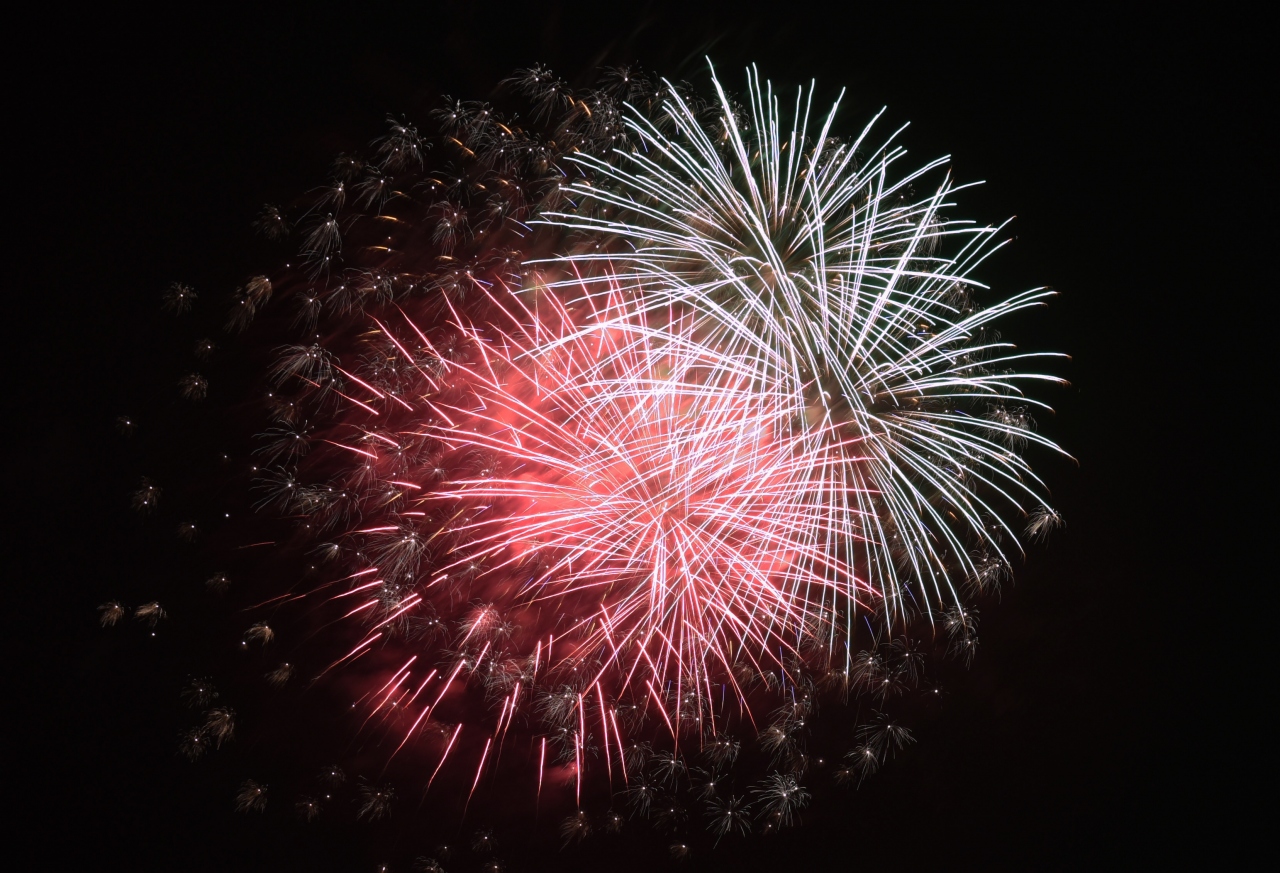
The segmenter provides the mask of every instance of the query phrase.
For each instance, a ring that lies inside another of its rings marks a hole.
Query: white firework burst
[[[1035,432],[1026,407],[1045,407],[1022,393],[1026,382],[1061,382],[1054,376],[1021,369],[1049,355],[1019,353],[990,329],[993,322],[1044,302],[1054,292],[1039,287],[983,307],[974,300],[985,288],[971,274],[1001,244],[1001,229],[948,218],[955,186],[941,158],[909,172],[898,171],[905,150],[895,144],[896,133],[872,147],[873,120],[852,143],[832,136],[839,100],[824,116],[813,110],[813,89],[800,89],[788,118],[770,84],[749,70],[745,107],[733,102],[712,74],[718,99],[714,122],[668,83],[661,122],[632,109],[624,119],[634,148],[605,157],[575,156],[590,178],[568,187],[581,209],[547,213],[542,222],[593,236],[600,242],[548,260],[576,274],[557,286],[580,294],[607,311],[601,330],[648,331],[674,317],[693,321],[699,342],[754,373],[760,387],[789,399],[775,427],[811,459],[811,513],[820,519],[831,568],[853,566],[885,597],[895,615],[910,587],[931,614],[959,601],[953,582],[982,575],[971,556],[979,551],[1008,563],[1001,541],[1018,542],[999,511],[1047,513],[1040,481],[1016,448],[1030,443],[1060,453],[1056,444]],[[1019,415],[983,414],[1015,401]]]

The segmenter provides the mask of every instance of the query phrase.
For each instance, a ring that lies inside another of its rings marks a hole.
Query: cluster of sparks
[[[326,582],[270,600],[271,608],[314,601],[347,645],[319,674],[367,665],[366,723],[383,718],[395,739],[392,755],[426,748],[423,788],[457,767],[469,802],[514,735],[538,773],[532,792],[571,784],[576,812],[563,825],[566,841],[590,831],[582,796],[593,788],[624,793],[633,812],[658,815],[654,800],[691,781],[687,761],[702,761],[708,814],[716,835],[790,824],[806,802],[807,734],[819,694],[866,694],[881,702],[919,679],[921,653],[907,633],[922,624],[968,658],[975,626],[962,597],[1000,582],[1018,545],[1015,518],[1034,536],[1057,521],[1021,451],[1028,443],[1059,451],[1033,429],[1023,385],[1055,378],[1023,370],[1029,360],[992,332],[991,322],[1046,300],[1041,288],[983,307],[973,271],[998,245],[999,230],[948,218],[954,187],[939,161],[901,174],[895,136],[872,148],[872,124],[851,142],[832,135],[837,111],[813,113],[813,92],[801,89],[790,112],[751,70],[742,103],[714,81],[715,99],[699,102],[689,89],[619,70],[582,96],[537,67],[514,80],[550,133],[535,136],[480,104],[451,103],[438,115],[455,163],[435,173],[424,169],[429,143],[399,121],[368,163],[344,158],[338,177],[307,209],[302,256],[280,279],[250,281],[236,299],[231,324],[243,330],[282,287],[294,299],[305,340],[284,347],[270,375],[275,422],[262,448],[260,507],[280,510],[338,571]],[[911,736],[887,720],[865,728],[843,771],[864,776]],[[758,738],[768,771],[745,795],[719,789],[745,737]],[[270,237],[287,235],[285,215],[270,209],[260,223]],[[264,645],[274,632],[259,621],[243,644]],[[250,810],[266,799],[255,782],[239,802]],[[180,285],[169,305],[187,309],[195,292]],[[203,376],[182,382],[187,397],[204,397]],[[150,506],[159,496],[149,482],[137,501]],[[287,683],[294,667],[282,665],[272,682]]]

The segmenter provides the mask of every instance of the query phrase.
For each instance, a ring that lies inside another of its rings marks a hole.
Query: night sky
[[[180,410],[174,383],[191,366],[190,337],[159,311],[160,292],[175,279],[193,284],[216,310],[245,276],[272,268],[274,255],[248,228],[262,203],[284,201],[320,183],[336,153],[363,148],[396,112],[422,125],[441,94],[481,99],[512,69],[543,61],[572,84],[594,65],[635,61],[667,75],[694,78],[708,53],[728,80],[746,62],[791,88],[816,76],[825,96],[848,86],[843,118],[850,132],[887,104],[887,128],[911,121],[904,140],[915,162],[950,152],[957,179],[987,183],[964,197],[964,214],[991,223],[1015,214],[1014,240],[979,275],[1006,294],[1044,283],[1061,292],[1051,307],[1016,322],[1023,346],[1073,354],[1058,370],[1072,385],[1039,393],[1058,410],[1040,426],[1079,461],[1039,460],[1068,528],[1031,553],[999,600],[982,603],[982,649],[971,671],[950,677],[945,704],[915,731],[919,742],[856,792],[823,795],[796,830],[695,857],[684,869],[1088,869],[1242,857],[1248,846],[1247,793],[1233,781],[1267,757],[1242,725],[1224,742],[1221,722],[1242,680],[1259,703],[1275,695],[1244,666],[1261,637],[1245,627],[1271,574],[1245,572],[1253,541],[1231,518],[1247,510],[1229,469],[1252,450],[1225,433],[1266,403],[1234,399],[1246,380],[1224,349],[1255,345],[1266,324],[1260,289],[1234,272],[1266,268],[1250,233],[1257,140],[1245,101],[1248,21],[1117,18],[1064,5],[1029,18],[955,12],[941,18],[903,5],[829,20],[797,4],[691,12],[672,6],[536,3],[511,11],[481,3],[464,10],[353,10],[341,17],[152,18],[53,19],[17,48],[29,60],[13,88],[10,220],[27,226],[10,254],[8,388],[9,498],[3,777],[20,870],[41,860],[58,869],[371,871],[384,859],[397,871],[431,848],[391,822],[306,829],[286,816],[248,818],[232,810],[239,770],[216,759],[193,766],[174,753],[185,715],[176,693],[214,631],[173,619],[152,639],[135,622],[103,631],[95,607],[114,596],[132,605],[155,597],[199,609],[199,578],[171,534],[178,515],[142,520],[127,505],[140,476],[192,463],[195,483],[217,479],[201,466],[220,449],[212,423]],[[500,853],[511,870],[668,869],[661,844],[642,840],[562,852],[513,837]],[[139,436],[126,442],[112,428],[119,414],[139,416]],[[199,504],[202,493],[172,480],[175,503]],[[224,380],[209,366],[212,393],[239,380],[232,363]],[[188,430],[147,432],[153,421],[177,422]]]

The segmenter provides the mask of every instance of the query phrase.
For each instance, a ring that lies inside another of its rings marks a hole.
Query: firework
[[[194,289],[184,284],[175,282],[168,287],[163,296],[163,308],[167,311],[177,314],[184,314],[190,311],[198,297]]]
[[[983,288],[970,274],[993,250],[1000,228],[980,227],[947,216],[956,187],[946,175],[921,199],[910,196],[944,160],[899,175],[893,171],[905,153],[892,140],[870,147],[874,121],[851,143],[831,136],[838,104],[811,126],[812,92],[798,92],[788,121],[771,89],[752,70],[744,106],[733,102],[715,78],[714,124],[675,90],[663,105],[675,137],[641,116],[629,115],[625,123],[639,147],[610,161],[584,154],[570,159],[592,171],[591,181],[574,183],[569,195],[595,208],[549,213],[543,220],[624,243],[605,251],[575,251],[557,259],[587,271],[601,263],[607,287],[587,299],[606,297],[606,324],[626,331],[639,311],[653,316],[674,309],[692,321],[700,341],[755,372],[756,383],[781,394],[785,404],[778,422],[802,432],[794,438],[812,458],[814,511],[830,534],[831,562],[848,561],[898,610],[910,587],[927,610],[956,601],[952,576],[984,580],[1008,563],[996,533],[1012,536],[993,501],[1034,510],[1031,536],[1053,515],[1036,492],[1039,480],[1016,450],[1031,441],[1057,452],[1057,447],[1034,432],[1020,384],[1057,378],[1016,369],[1045,356],[1020,354],[992,334],[990,324],[1051,295],[1043,288],[979,308],[972,295]],[[840,441],[850,449],[836,454],[816,447]],[[824,480],[854,482],[833,494]],[[572,297],[580,284],[566,283]]]
[[[236,809],[241,812],[254,812],[261,813],[266,809],[268,798],[268,786],[252,780],[245,780],[241,785],[235,797]]]
[[[123,618],[126,613],[125,607],[117,601],[110,601],[102,604],[98,607],[100,624],[104,627],[110,627],[115,625]]]
[[[823,772],[812,729],[822,700],[867,699],[877,714],[921,686],[931,651],[970,661],[976,649],[976,614],[963,598],[999,584],[1019,550],[1015,519],[1034,540],[1060,524],[1022,451],[1058,448],[1035,430],[1024,385],[1055,381],[995,333],[993,323],[1049,297],[1039,288],[987,305],[974,271],[999,245],[1000,230],[953,218],[955,186],[939,160],[905,172],[895,134],[876,145],[873,125],[851,140],[837,139],[836,107],[819,113],[803,88],[788,106],[751,70],[741,103],[712,76],[712,99],[632,69],[611,71],[581,94],[538,66],[506,82],[532,109],[524,126],[485,104],[446,100],[437,138],[396,117],[367,158],[340,157],[331,180],[294,210],[266,207],[256,225],[270,239],[298,238],[300,253],[279,274],[252,278],[235,291],[227,326],[276,348],[262,378],[270,416],[253,459],[255,508],[294,530],[274,551],[305,565],[300,581],[258,599],[238,649],[281,653],[255,674],[278,689],[306,679],[354,689],[355,731],[378,734],[419,795],[465,813],[504,779],[532,810],[554,804],[564,847],[622,828],[621,808],[667,836],[673,859],[687,859],[694,834],[720,839],[797,825]],[[908,728],[880,713],[858,728],[834,780],[858,784],[913,741]],[[238,730],[234,710],[218,705],[180,740],[193,761],[227,744]],[[369,822],[394,815],[396,789],[361,778],[353,815]],[[343,779],[335,767],[293,804],[305,821],[319,817]],[[235,797],[240,811],[264,811],[267,786],[248,779]],[[140,512],[154,510],[161,490],[148,479],[132,498]],[[190,401],[208,397],[207,378],[192,373],[178,384]],[[208,708],[216,694],[200,679],[185,694],[193,707]],[[308,645],[289,639],[288,609],[306,617]],[[185,313],[196,295],[175,284],[165,306]],[[115,625],[125,609],[113,601],[100,608],[103,626]],[[152,602],[135,613],[153,627],[166,613]],[[491,855],[493,834],[480,831],[471,851]],[[216,573],[207,588],[226,594],[229,576]],[[195,353],[209,359],[215,344],[202,338]]]
[[[148,627],[153,628],[162,620],[168,617],[168,615],[164,608],[156,601],[152,601],[134,608],[134,618],[148,626]]]

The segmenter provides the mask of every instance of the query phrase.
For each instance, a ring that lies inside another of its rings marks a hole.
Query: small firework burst
[[[190,708],[199,709],[209,706],[218,696],[218,692],[209,678],[193,678],[188,681],[181,694],[183,700]]]
[[[307,822],[312,822],[320,816],[322,809],[322,804],[319,798],[309,795],[302,795],[295,804],[295,809],[300,818]]]
[[[163,296],[163,306],[166,310],[175,314],[186,314],[193,307],[198,296],[194,289],[187,285],[175,282],[168,287]]]
[[[358,805],[357,818],[373,821],[388,816],[395,797],[394,790],[389,786],[362,782],[358,791]]]
[[[147,478],[143,478],[140,487],[132,493],[131,503],[134,509],[143,513],[151,512],[158,505],[161,495],[161,490],[155,482]]]
[[[266,238],[273,241],[282,241],[290,235],[291,227],[278,207],[270,205],[265,205],[258,217],[254,222],[254,228]]]
[[[152,601],[139,606],[134,609],[134,618],[151,628],[155,628],[160,621],[168,617],[168,614],[158,601]]]
[[[100,624],[104,627],[110,627],[116,625],[125,615],[127,611],[125,607],[117,601],[109,601],[98,606]]]
[[[1065,526],[1065,523],[1059,513],[1048,507],[1037,507],[1029,513],[1025,529],[1027,537],[1033,541],[1043,541],[1055,530]]]
[[[294,673],[294,668],[292,664],[284,662],[271,671],[267,673],[265,677],[270,684],[277,687],[281,687],[288,683]]]
[[[811,797],[810,793],[792,774],[774,773],[754,790],[760,810],[759,815],[768,824],[775,827],[786,827],[795,823],[798,812],[807,806]]]
[[[208,382],[206,378],[196,372],[183,377],[178,384],[181,396],[190,401],[196,402],[204,400],[208,393]]]
[[[751,824],[749,805],[744,799],[736,796],[721,798],[712,798],[707,806],[708,828],[716,837],[717,842],[725,836],[734,833],[744,835],[750,832]]]
[[[192,728],[181,735],[179,746],[180,752],[190,760],[195,761],[201,758],[214,746],[202,728]]]
[[[582,841],[591,834],[592,828],[590,819],[584,811],[580,810],[564,819],[561,824],[560,833],[565,846]]]
[[[234,710],[226,707],[220,707],[209,710],[205,715],[205,722],[201,730],[212,741],[214,748],[219,748],[234,737],[236,722]]]
[[[260,646],[264,646],[270,643],[274,638],[275,634],[271,627],[265,622],[257,622],[249,627],[245,632],[242,646],[247,647],[252,644]]]
[[[243,781],[235,797],[235,807],[237,811],[244,813],[261,813],[265,811],[268,799],[268,786],[251,779]]]

